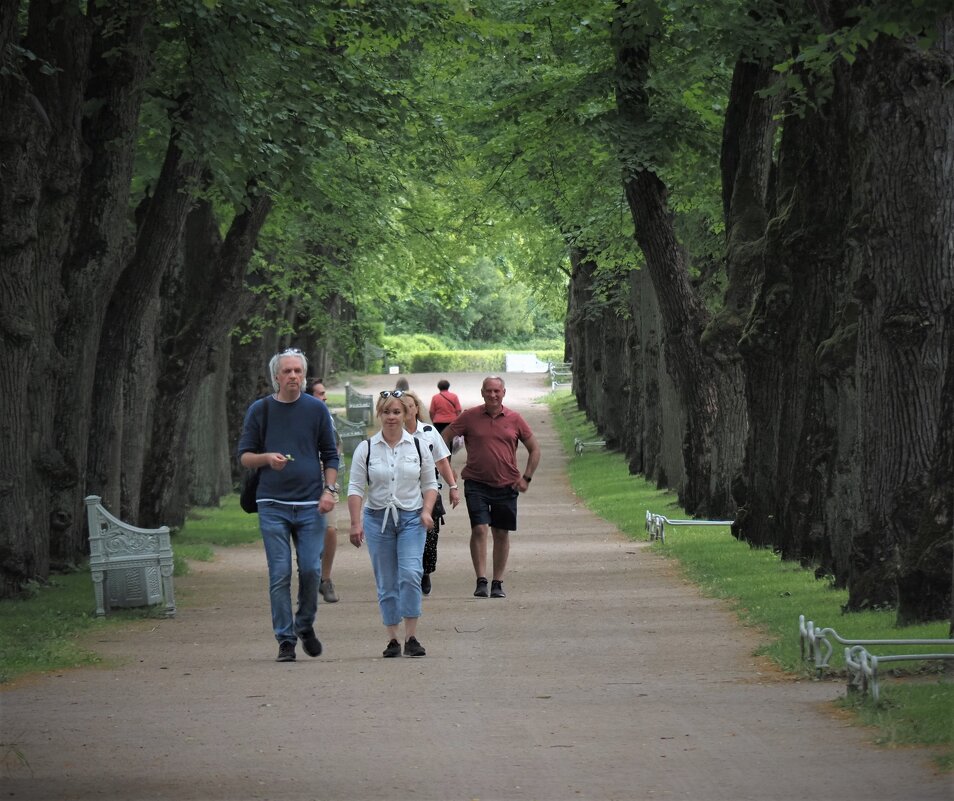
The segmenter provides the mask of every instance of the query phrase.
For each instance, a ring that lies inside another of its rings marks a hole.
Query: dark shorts
[[[464,491],[471,527],[479,525],[488,525],[494,528],[509,531],[515,531],[517,527],[517,499],[519,492],[513,487],[495,487],[472,480],[465,480]]]

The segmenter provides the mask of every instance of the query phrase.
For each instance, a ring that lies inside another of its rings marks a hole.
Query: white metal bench
[[[157,529],[144,529],[125,523],[109,513],[102,505],[100,496],[91,495],[85,498],[90,536],[90,569],[94,587],[97,616],[104,616],[110,608],[150,606],[165,602],[165,615],[173,618],[176,613],[173,586],[173,572],[174,566],[169,527],[163,526]]]
[[[735,520],[712,520],[690,519],[671,519],[663,515],[653,513],[647,510],[646,515],[646,529],[650,540],[658,540],[665,542],[665,526],[731,526]]]
[[[348,421],[355,423],[369,424],[373,416],[374,410],[374,397],[369,394],[360,393],[356,391],[351,387],[350,383],[346,383],[345,387],[346,403],[346,417]]]
[[[585,441],[580,438],[574,438],[574,450],[577,456],[581,456],[585,448],[591,448],[606,447],[606,440],[601,440]]]
[[[572,364],[568,362],[559,363],[549,362],[548,372],[551,382],[551,391],[564,388],[572,388]]]
[[[799,615],[800,650],[802,658],[813,660],[817,677],[829,665],[833,650],[832,639],[846,646],[844,651],[849,690],[870,691],[875,702],[879,697],[878,669],[881,664],[920,660],[945,660],[954,659],[954,651],[941,652],[877,655],[870,652],[869,648],[873,646],[925,646],[933,648],[954,648],[954,639],[913,638],[907,639],[849,639],[841,636],[831,627],[815,627],[814,622]]]

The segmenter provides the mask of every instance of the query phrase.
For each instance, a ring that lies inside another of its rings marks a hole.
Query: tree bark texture
[[[3,43],[18,43],[37,57],[8,62],[8,71],[0,77],[0,177],[3,227],[0,242],[4,263],[2,295],[0,369],[17,387],[3,395],[0,465],[1,491],[9,497],[0,506],[3,571],[2,597],[13,595],[25,580],[47,578],[51,560],[70,564],[84,556],[83,474],[96,344],[105,303],[119,269],[126,232],[124,219],[145,52],[141,46],[144,21],[137,4],[120,15],[102,14],[91,4],[82,15],[66,4],[29,3],[26,33],[19,42],[14,16],[3,15]],[[30,382],[23,370],[52,377],[46,391],[22,394]]]
[[[860,493],[849,580],[849,608],[861,608],[895,600],[895,586],[904,569],[942,556],[937,539],[944,526],[930,522],[946,505],[937,493],[949,493],[954,473],[949,473],[942,491],[934,466],[951,465],[943,434],[944,388],[951,363],[951,309],[954,304],[954,18],[952,14],[941,24],[939,42],[926,53],[911,43],[882,37],[853,65],[846,94],[851,152],[849,181],[854,190],[848,231],[853,242],[847,267],[858,303],[857,368]],[[918,615],[946,616],[949,606],[947,575],[925,570],[917,587],[906,581],[896,587],[909,595],[900,600],[903,617],[915,608]]]
[[[122,519],[137,524],[140,492],[146,445],[140,432],[149,430],[156,375],[156,331],[160,283],[180,255],[180,243],[186,217],[193,203],[193,185],[201,177],[201,165],[195,160],[184,160],[178,145],[178,136],[174,132],[170,137],[163,165],[151,196],[142,205],[135,249],[112,294],[103,327],[97,363],[93,413],[88,459],[87,480],[89,491],[102,496],[108,508],[121,511]]]
[[[739,347],[745,358],[750,432],[738,523],[739,535],[815,565],[849,590],[849,608],[857,609],[899,602],[901,565],[917,563],[908,552],[932,500],[931,470],[939,461],[940,403],[950,346],[947,318],[954,278],[952,251],[952,122],[950,21],[934,50],[925,53],[906,42],[882,38],[860,55],[853,66],[836,65],[830,99],[815,111],[787,118],[781,141],[774,215],[766,227],[761,281]],[[950,598],[949,564],[943,559],[943,573],[930,591],[933,598]]]
[[[271,199],[265,194],[251,194],[248,208],[235,215],[224,241],[220,239],[216,219],[209,202],[201,201],[190,214],[186,224],[184,262],[182,270],[169,277],[168,289],[162,295],[170,299],[170,305],[163,313],[163,335],[160,343],[161,365],[149,450],[145,465],[140,507],[140,520],[144,526],[168,525],[181,526],[184,521],[188,498],[187,480],[192,468],[187,462],[187,427],[202,379],[213,373],[226,384],[229,360],[222,355],[225,343],[232,329],[255,301],[245,285],[244,279],[257,236],[271,208]]]
[[[223,379],[222,370],[217,370],[201,380],[199,391],[188,428],[187,447],[187,462],[191,467],[187,481],[189,506],[215,506],[222,497],[232,492],[231,460],[234,447],[230,447],[226,403],[228,382]],[[226,344],[219,350],[219,356],[225,364],[229,363],[230,342],[226,339]]]
[[[670,488],[680,495],[687,483],[682,451],[683,437],[687,425],[681,400],[666,365],[666,357],[662,343],[660,313],[652,282],[646,270],[634,270],[629,275],[630,302],[632,323],[631,340],[630,385],[632,389],[629,410],[630,426],[639,436],[628,451],[631,471],[642,473],[660,488]]]
[[[50,411],[24,393],[32,373],[50,374],[52,334],[57,302],[55,275],[48,264],[40,264],[41,241],[66,240],[65,224],[54,230],[44,230],[47,155],[54,139],[54,121],[36,93],[44,88],[44,80],[25,63],[19,63],[24,72],[0,75],[0,223],[0,256],[4,262],[0,275],[0,498],[0,598],[14,597],[28,579],[45,579],[49,574],[48,499],[40,460],[51,444]],[[0,44],[4,49],[17,42],[16,9],[4,3]],[[48,402],[49,393],[41,393]]]
[[[109,299],[128,256],[132,233],[128,220],[129,195],[142,94],[149,59],[144,36],[152,3],[137,0],[120,9],[87,6],[93,36],[89,56],[89,76],[85,92],[81,137],[77,142],[82,160],[77,202],[71,222],[70,245],[61,268],[63,290],[67,303],[55,333],[55,345],[61,366],[52,388],[56,406],[55,451],[68,469],[68,479],[52,481],[51,555],[69,564],[86,556],[85,480],[94,380],[101,330]]]

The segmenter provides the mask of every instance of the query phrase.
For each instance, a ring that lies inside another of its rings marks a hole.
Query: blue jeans
[[[267,561],[269,577],[269,592],[273,630],[277,641],[296,641],[298,634],[313,628],[316,615],[326,521],[316,505],[300,506],[264,501],[258,504],[259,523]],[[294,543],[298,567],[298,607],[293,617],[291,605],[292,543]]]
[[[423,573],[423,563],[422,559],[426,533],[420,519],[421,510],[411,511],[398,510],[398,523],[384,510],[371,510],[366,507],[363,514],[364,531],[376,583],[379,606],[383,624],[389,626],[398,625],[403,618],[420,618],[422,603],[421,580]]]

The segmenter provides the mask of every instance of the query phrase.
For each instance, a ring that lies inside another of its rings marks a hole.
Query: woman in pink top
[[[432,397],[429,408],[429,417],[436,430],[440,432],[461,414],[462,408],[458,396],[449,391],[450,383],[445,379],[441,379],[437,385],[439,392]]]

